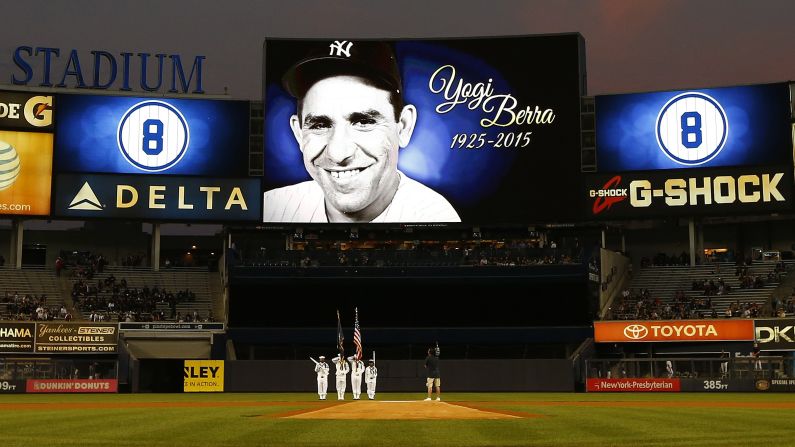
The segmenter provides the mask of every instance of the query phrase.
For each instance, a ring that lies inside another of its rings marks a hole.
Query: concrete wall
[[[442,360],[440,364],[442,391],[473,392],[506,391],[547,391],[566,392],[574,390],[574,379],[571,361],[564,359],[501,360]],[[317,386],[313,363],[308,359],[304,361],[226,361],[225,366],[225,391],[230,392],[316,392]],[[426,393],[424,361],[394,360],[377,361],[378,373],[377,392],[416,392],[420,395]],[[334,393],[334,368],[332,365],[329,380],[329,395]],[[350,376],[346,392],[350,393]]]

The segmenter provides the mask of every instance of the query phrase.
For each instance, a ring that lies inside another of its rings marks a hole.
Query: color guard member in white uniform
[[[362,376],[365,370],[364,362],[360,360],[355,360],[355,356],[348,357],[351,367],[351,379],[353,398],[355,400],[359,400],[361,392]]]
[[[350,371],[350,367],[345,359],[342,359],[338,356],[331,360],[335,363],[336,371],[336,388],[338,396],[338,400],[344,400],[344,396],[346,388],[347,379],[347,375]]]
[[[320,400],[326,400],[327,389],[328,387],[328,383],[329,365],[325,361],[325,356],[319,356],[319,361],[315,367],[315,371],[317,375],[318,392]]]
[[[370,359],[368,363],[370,364],[365,368],[365,380],[367,388],[367,392],[369,400],[374,400],[375,393],[376,389],[377,369],[374,360]]]

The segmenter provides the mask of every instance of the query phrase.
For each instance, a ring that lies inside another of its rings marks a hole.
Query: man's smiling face
[[[318,81],[307,92],[303,99],[300,121],[295,115],[291,121],[292,129],[302,151],[304,164],[309,174],[323,188],[327,206],[352,217],[360,217],[364,220],[370,220],[382,212],[392,200],[399,182],[397,163],[403,125],[396,117],[389,92],[370,85],[365,79],[354,76],[337,76]]]

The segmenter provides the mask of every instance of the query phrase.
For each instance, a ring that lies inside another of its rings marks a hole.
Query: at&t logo
[[[729,124],[722,106],[713,98],[708,95],[697,92],[688,92],[676,96],[670,100],[661,108],[656,121],[656,135],[658,144],[662,151],[672,160],[679,164],[693,166],[705,163],[716,157],[725,145],[728,134]]]
[[[645,325],[637,324],[632,324],[624,328],[624,335],[629,339],[635,340],[639,340],[645,338],[648,334],[648,330]]]
[[[186,120],[179,110],[167,103],[161,101],[149,100],[134,105],[127,111],[119,122],[118,131],[118,147],[127,161],[140,170],[154,172],[166,170],[177,164],[183,157],[188,147],[190,138],[189,128]]]

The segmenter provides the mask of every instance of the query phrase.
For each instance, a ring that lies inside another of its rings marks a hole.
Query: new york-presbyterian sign
[[[15,69],[10,76],[13,85],[25,86],[96,89],[100,90],[115,89],[125,91],[140,90],[154,92],[166,88],[169,93],[189,93],[200,94],[205,93],[202,84],[202,74],[203,63],[206,57],[202,55],[184,57],[179,54],[171,54],[139,52],[127,52],[113,53],[102,50],[93,50],[82,53],[75,49],[65,49],[50,47],[19,46],[12,52]]]

